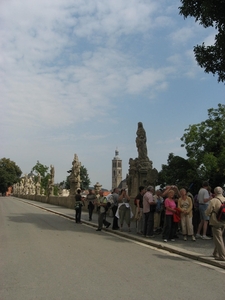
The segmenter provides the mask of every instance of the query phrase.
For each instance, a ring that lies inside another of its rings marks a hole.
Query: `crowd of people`
[[[161,234],[164,242],[174,242],[180,232],[185,242],[189,239],[195,242],[197,237],[206,240],[213,238],[215,246],[213,256],[218,260],[225,261],[225,252],[223,238],[223,234],[225,223],[218,222],[215,216],[221,204],[225,199],[223,195],[223,189],[220,187],[216,187],[213,194],[210,189],[208,182],[204,182],[197,195],[193,196],[187,189],[183,188],[179,190],[176,185],[168,186],[163,190],[159,189],[155,191],[154,186],[143,187],[145,186],[139,186],[139,192],[134,200],[135,210],[134,218],[136,222],[136,233],[147,238],[153,238],[157,235]],[[112,230],[124,230],[124,223],[126,223],[129,233],[133,215],[130,197],[125,189],[120,190],[116,187],[107,199],[101,190],[98,198],[90,189],[86,199],[88,203],[89,219],[91,221],[94,208],[96,207],[98,212],[98,226],[97,231],[101,231],[103,226],[107,228],[112,224],[106,220],[106,213],[110,206],[113,216]],[[76,204],[76,222],[80,223],[81,208],[85,200],[81,196],[79,190],[75,196]]]

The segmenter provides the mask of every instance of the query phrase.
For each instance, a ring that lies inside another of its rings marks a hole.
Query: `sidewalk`
[[[156,248],[165,250],[186,257],[208,264],[219,267],[225,269],[225,262],[216,261],[213,257],[211,257],[214,248],[214,244],[212,240],[206,240],[198,239],[194,243],[190,237],[188,241],[184,241],[182,235],[174,242],[164,243],[161,235],[157,235],[153,238],[146,238],[142,236],[136,234],[136,223],[134,220],[131,224],[131,231],[129,233],[125,223],[124,226],[123,232],[120,232],[120,230],[112,230],[110,225],[109,229],[104,229],[101,231],[109,232],[113,234],[121,236],[152,246]],[[75,210],[67,208],[39,202],[13,197],[13,198],[46,210],[68,218],[75,221]],[[87,224],[92,226],[97,229],[98,225],[98,214],[93,212],[92,221],[89,220],[88,212],[83,210],[81,217],[83,224]],[[112,225],[113,218],[108,216],[107,215],[107,219]],[[102,232],[93,232],[96,234],[102,234]]]

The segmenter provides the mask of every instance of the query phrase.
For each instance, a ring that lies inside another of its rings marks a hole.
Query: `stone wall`
[[[40,202],[44,203],[48,203],[53,205],[60,206],[68,208],[74,209],[74,196],[62,197],[64,196],[49,196],[49,198],[45,197],[47,196],[37,195],[15,195],[15,194],[12,196],[17,197],[24,199]]]

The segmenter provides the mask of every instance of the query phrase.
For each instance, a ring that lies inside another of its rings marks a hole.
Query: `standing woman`
[[[183,187],[180,191],[180,194],[181,196],[178,200],[178,207],[181,211],[181,224],[184,241],[187,241],[187,235],[192,236],[192,241],[196,241],[193,230],[192,217],[192,213],[193,203],[191,198],[187,196],[187,193],[185,189]]]
[[[175,225],[175,223],[173,221],[173,214],[176,213],[176,204],[174,200],[174,196],[175,194],[174,190],[169,190],[167,195],[169,196],[165,199],[164,205],[165,204],[165,219],[164,238],[164,242],[167,242],[169,238],[171,241],[175,241],[173,237],[174,237],[176,228]]]
[[[124,189],[122,189],[119,196],[118,201],[118,208],[120,224],[120,229],[122,232],[123,228],[124,219],[128,226],[128,230],[130,233],[130,224],[131,214],[131,210],[129,202],[130,202],[130,198],[126,192],[126,190]]]

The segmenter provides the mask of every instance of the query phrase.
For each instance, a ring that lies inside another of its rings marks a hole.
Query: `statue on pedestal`
[[[28,193],[28,178],[26,173],[24,176],[24,184],[23,195],[27,195]]]
[[[144,160],[148,159],[147,150],[147,144],[146,146],[147,139],[145,130],[143,126],[142,122],[139,122],[138,124],[138,128],[136,133],[137,135],[136,140],[136,144],[138,152],[138,159],[140,160]]]
[[[39,172],[37,176],[36,191],[36,195],[40,195],[41,189],[41,176]]]
[[[50,178],[48,180],[48,191],[47,196],[53,196],[54,194],[54,181],[55,171],[54,166],[50,165]]]
[[[74,159],[72,163],[72,167],[70,177],[69,175],[70,187],[70,196],[73,195],[75,195],[77,191],[77,189],[80,189],[80,171],[81,163],[79,161],[77,154],[74,154]]]
[[[152,161],[148,159],[147,144],[147,139],[145,130],[143,126],[142,122],[139,122],[136,134],[137,134],[136,140],[136,144],[138,153],[138,158],[132,159],[131,157],[129,160],[129,172],[126,179],[128,188],[128,192],[131,197],[135,197],[137,195],[139,186],[143,185],[147,187],[149,185],[155,186],[155,183],[157,179],[158,175],[158,174],[157,170],[152,168]]]

